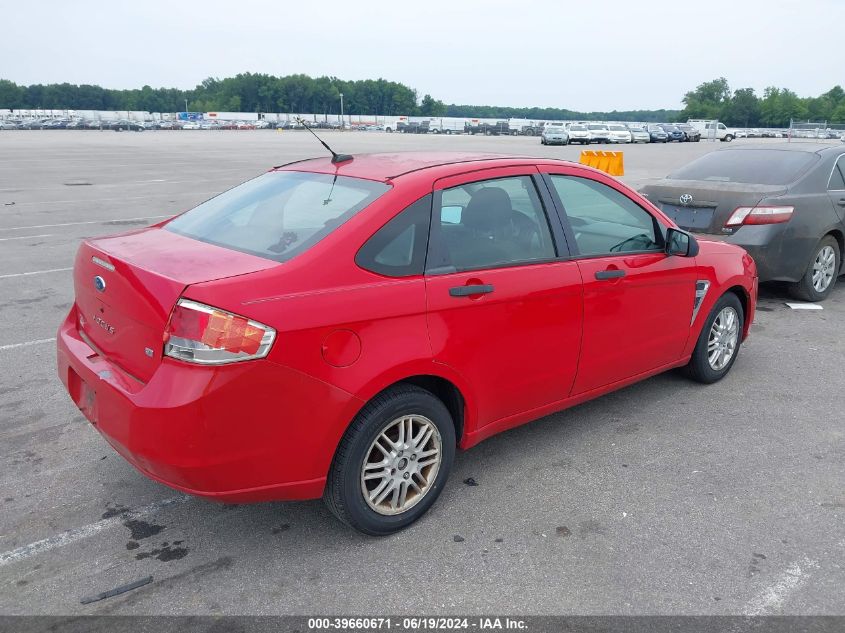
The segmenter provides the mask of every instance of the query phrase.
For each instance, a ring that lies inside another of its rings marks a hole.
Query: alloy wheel
[[[428,418],[418,415],[408,415],[393,420],[383,429],[372,443],[365,457],[361,472],[361,490],[368,506],[377,513],[384,515],[395,515],[405,512],[421,501],[432,487],[439,472],[442,456],[442,439],[436,425]]]
[[[732,306],[727,306],[719,312],[710,329],[707,348],[709,365],[715,371],[721,371],[729,364],[735,353],[739,335],[739,319],[736,311]]]
[[[819,293],[825,292],[833,279],[835,274],[836,256],[833,248],[829,245],[823,247],[818,253],[813,264],[812,283],[814,290]]]

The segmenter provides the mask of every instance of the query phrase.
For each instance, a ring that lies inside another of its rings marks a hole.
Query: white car
[[[607,124],[601,123],[591,123],[587,125],[590,135],[590,142],[604,143],[610,141],[610,131],[607,126]]]
[[[199,123],[195,121],[187,121],[182,125],[182,129],[185,130],[197,130],[201,129]]]
[[[609,136],[609,142],[614,143],[632,143],[632,135],[628,128],[620,124],[608,124]]]
[[[586,125],[577,123],[571,123],[566,126],[566,128],[569,138],[569,143],[589,144],[591,139],[590,132]]]

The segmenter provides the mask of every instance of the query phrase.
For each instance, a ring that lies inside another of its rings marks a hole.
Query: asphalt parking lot
[[[304,132],[54,132],[0,133],[0,613],[5,614],[761,614],[845,614],[845,426],[845,350],[840,333],[845,311],[845,279],[819,311],[790,310],[783,289],[764,286],[752,334],[727,379],[705,388],[672,372],[493,438],[458,456],[450,482],[433,510],[407,531],[382,539],[361,536],[336,521],[321,502],[226,505],[185,497],[140,475],[114,453],[76,410],[56,375],[53,337],[73,298],[70,267],[80,239],[138,227],[179,212],[275,164],[323,154],[318,142]],[[346,152],[452,149],[577,158],[580,147],[542,147],[538,138],[325,133],[335,150]],[[626,182],[638,187],[720,144],[625,146]],[[79,599],[151,575],[154,581],[127,594],[86,605]]]

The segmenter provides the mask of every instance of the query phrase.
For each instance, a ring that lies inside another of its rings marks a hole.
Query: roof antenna
[[[331,163],[335,164],[353,160],[353,156],[346,154],[339,154],[330,148],[328,144],[321,139],[305,122],[301,117],[296,120],[305,127],[332,155]]]

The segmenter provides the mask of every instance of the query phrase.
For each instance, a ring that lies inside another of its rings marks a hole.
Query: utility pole
[[[188,110],[188,101],[189,100],[185,99],[185,111],[187,114]]]
[[[343,93],[339,93],[340,99],[340,113],[341,125],[341,129],[345,129],[344,119],[343,114]]]

